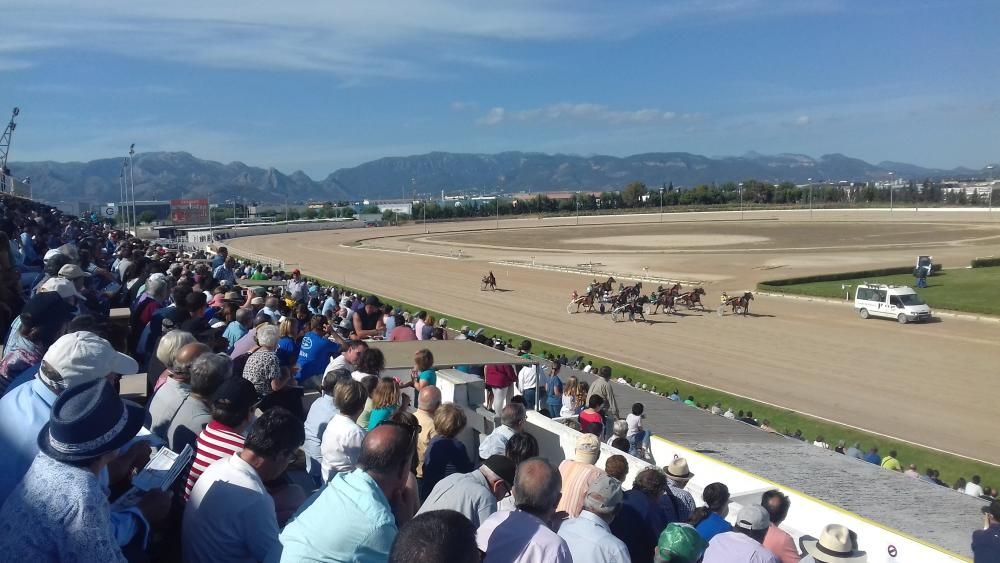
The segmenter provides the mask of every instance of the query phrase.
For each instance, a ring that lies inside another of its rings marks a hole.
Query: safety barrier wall
[[[229,226],[214,228],[210,231],[215,235],[224,235],[228,238],[296,232],[302,232],[351,228],[364,228],[364,222],[358,221],[318,221],[314,222],[282,222],[264,225],[246,226]],[[188,239],[192,242],[206,242],[209,229],[188,232]]]
[[[808,495],[757,476],[698,452],[655,436],[651,442],[653,456],[659,466],[665,466],[676,457],[685,457],[694,476],[686,488],[702,506],[701,493],[708,484],[718,482],[726,484],[731,494],[728,520],[732,523],[740,508],[748,504],[759,504],[763,492],[777,488],[790,497],[791,505],[787,518],[781,526],[798,543],[803,537],[816,538],[827,524],[843,524],[858,534],[859,547],[867,552],[869,563],[941,563],[967,560],[823,502]],[[469,420],[466,432],[461,437],[471,453],[478,449],[478,434],[489,433],[497,422],[492,413],[481,408],[485,395],[482,379],[456,370],[440,370],[438,374],[438,386],[442,392],[442,401],[455,403],[464,409]],[[526,429],[538,440],[541,455],[557,466],[563,459],[573,459],[578,432],[535,411],[529,411]],[[610,455],[624,455],[628,461],[629,473],[625,481],[625,488],[629,489],[634,478],[649,463],[602,444],[598,467],[603,467]]]

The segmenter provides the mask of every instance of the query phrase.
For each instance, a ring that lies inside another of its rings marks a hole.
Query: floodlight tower
[[[5,192],[9,188],[6,185],[7,165],[7,161],[12,135],[16,127],[15,118],[19,115],[20,111],[18,107],[14,107],[12,113],[10,120],[0,138],[0,192]]]

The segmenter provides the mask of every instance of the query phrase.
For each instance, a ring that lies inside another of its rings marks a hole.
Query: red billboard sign
[[[209,204],[207,199],[176,199],[170,201],[171,212],[170,215],[173,223],[179,225],[195,225],[208,224],[209,220]]]

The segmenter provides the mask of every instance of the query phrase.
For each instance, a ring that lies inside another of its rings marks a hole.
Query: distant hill
[[[911,178],[968,176],[985,172],[966,169],[942,170],[895,162],[870,163],[840,154],[823,155],[818,159],[798,154],[763,155],[751,152],[742,156],[710,157],[688,153],[650,153],[621,157],[508,152],[493,154],[477,154],[434,152],[422,155],[383,158],[334,172],[322,180],[314,180],[300,171],[287,175],[273,168],[264,169],[237,162],[227,164],[199,159],[185,152],[138,153],[133,162],[137,200],[211,196],[216,202],[235,197],[267,202],[300,201],[307,199],[344,200],[409,197],[412,193],[427,194],[465,190],[505,191],[612,190],[636,180],[655,186],[671,181],[678,187],[752,179],[767,181],[858,181],[886,179],[891,170],[899,177]],[[30,176],[34,191],[49,200],[112,201],[118,198],[121,160],[116,158],[79,163],[37,162],[12,163],[10,167],[18,177]]]

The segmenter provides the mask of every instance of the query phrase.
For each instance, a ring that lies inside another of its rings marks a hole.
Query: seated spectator
[[[651,453],[650,434],[643,426],[643,421],[645,418],[643,403],[634,403],[631,408],[631,412],[625,419],[628,426],[628,430],[625,437],[629,439],[631,449],[630,452],[637,456],[645,459]]]
[[[361,340],[346,340],[341,354],[331,359],[325,370],[326,373],[340,369],[346,369],[353,373],[359,370],[359,365],[364,354],[369,348],[366,342]],[[378,373],[369,374],[378,377],[382,371],[378,369]],[[383,356],[382,369],[384,369],[384,358]],[[364,376],[355,378],[360,381]]]
[[[715,535],[710,541],[704,554],[703,563],[779,563],[779,559],[770,551],[762,545],[770,525],[768,513],[761,505],[749,505],[744,507],[738,512],[735,525],[732,530]]]
[[[970,482],[966,483],[963,492],[967,495],[975,497],[981,497],[983,494],[983,489],[981,485],[981,479],[979,475],[973,475]]]
[[[708,544],[691,525],[683,523],[670,523],[660,534],[656,550],[657,563],[699,563]]]
[[[481,559],[476,544],[476,525],[454,510],[435,510],[422,513],[400,528],[389,555],[388,563],[446,562],[451,563],[480,563]]]
[[[303,450],[308,459],[310,474],[317,478],[321,476],[320,466],[322,437],[329,422],[339,411],[336,406],[334,392],[337,383],[346,380],[349,376],[343,377],[344,372],[330,372],[324,376],[321,388],[321,394],[310,406],[305,422],[305,439]]]
[[[972,535],[972,549],[975,561],[1000,561],[1000,500],[994,500],[988,505],[982,507],[984,522],[983,529],[974,531]]]
[[[379,378],[367,376],[361,382],[366,392],[366,401],[362,412],[357,421],[358,425],[367,430],[370,420],[370,418],[373,407],[372,396],[379,382]]]
[[[198,436],[195,449],[195,456],[186,481],[184,496],[186,501],[190,496],[191,491],[202,473],[213,463],[220,459],[229,457],[240,452],[244,445],[243,433],[247,430],[252,422],[258,395],[250,382],[242,378],[229,378],[222,383],[211,398],[211,420]]]
[[[393,377],[383,377],[379,381],[371,396],[372,402],[372,408],[369,419],[367,430],[372,430],[390,416],[399,407],[400,399],[400,391],[398,382]]]
[[[169,443],[168,432],[174,418],[180,407],[188,398],[191,392],[190,379],[190,369],[196,359],[202,355],[210,352],[208,346],[199,342],[195,342],[184,346],[179,350],[174,361],[174,369],[170,371],[169,377],[153,396],[148,405],[150,417],[150,431],[162,439],[165,443]]]
[[[227,352],[231,353],[237,341],[247,334],[252,327],[253,319],[253,314],[251,310],[246,308],[240,308],[236,311],[234,320],[230,321],[223,332],[223,337],[227,340],[228,344]]]
[[[401,314],[395,315],[395,327],[389,332],[387,340],[396,342],[407,341],[414,341],[418,339],[414,329],[407,325],[405,317]]]
[[[416,477],[421,480],[423,474],[423,465],[427,447],[434,433],[434,423],[433,418],[434,414],[441,404],[441,394],[439,389],[434,385],[421,388],[418,397],[417,408],[414,413],[421,428],[418,435],[416,448],[417,454],[417,466]]]
[[[619,451],[626,453],[630,453],[631,449],[630,443],[627,439],[623,438],[616,437],[611,440],[611,447]]]
[[[629,466],[625,457],[621,455],[612,455],[606,460],[605,467],[605,472],[610,476],[616,479],[623,484],[629,471]]]
[[[627,547],[633,563],[652,563],[655,549],[660,533],[669,522],[659,503],[660,499],[667,487],[665,474],[656,468],[647,468],[640,472],[634,479],[632,488],[624,493],[624,502],[620,514],[611,524],[611,529],[615,536],[624,542]]]
[[[595,466],[600,454],[600,443],[596,436],[589,434],[580,434],[576,439],[574,458],[563,460],[558,467],[562,484],[561,495],[557,508],[557,512],[565,512],[572,518],[578,517],[582,509],[584,500],[592,483],[605,474],[601,469]]]
[[[496,427],[485,439],[481,439],[478,456],[482,459],[486,459],[493,455],[504,455],[506,444],[512,435],[523,431],[526,415],[526,411],[523,405],[513,403],[504,407],[501,411],[500,419],[501,425]]]
[[[342,341],[336,333],[329,330],[329,324],[327,319],[321,315],[314,315],[310,320],[309,329],[302,338],[297,363],[299,369],[294,377],[307,388],[319,388],[322,376],[331,359],[339,355],[342,347],[336,340]]]
[[[275,408],[266,412],[254,422],[240,452],[211,465],[201,474],[193,488],[183,515],[183,559],[190,562],[264,560],[267,554],[279,548],[278,539],[279,529],[275,503],[265,486],[266,482],[273,480],[283,473],[305,439],[302,422],[283,409]]]
[[[269,324],[258,327],[255,336],[258,346],[247,358],[243,367],[242,376],[253,384],[258,394],[262,398],[284,388],[291,380],[290,374],[283,374],[281,365],[276,352],[279,337],[277,327]]]
[[[623,501],[623,494],[620,482],[604,474],[590,484],[584,499],[583,508],[578,517],[571,518],[560,525],[558,535],[564,539],[575,562],[615,563],[629,561],[629,552],[625,544],[611,533],[610,525],[616,517],[621,509]]]
[[[901,464],[897,458],[898,453],[894,450],[890,450],[889,455],[883,458],[880,465],[884,469],[892,471],[901,472],[902,470]]]
[[[334,390],[334,403],[339,412],[329,421],[322,436],[320,449],[321,453],[321,475],[324,482],[328,482],[337,474],[353,471],[360,455],[365,432],[356,422],[362,411],[367,397],[365,389],[360,382],[350,380],[337,383]]]
[[[477,532],[477,544],[480,552],[484,553],[483,563],[521,563],[536,562],[567,563],[573,560],[566,542],[548,527],[555,514],[561,488],[559,472],[543,458],[533,458],[521,463],[516,472],[513,493],[517,510],[494,513],[481,524]]]
[[[435,484],[417,514],[444,509],[457,511],[467,517],[477,529],[481,523],[498,510],[498,502],[509,496],[514,482],[516,466],[511,460],[503,456],[495,455],[486,460],[479,468],[467,473],[450,475]]]
[[[0,551],[8,561],[69,561],[122,562],[126,561],[113,530],[108,499],[98,477],[119,452],[139,431],[145,418],[142,407],[121,399],[110,382],[100,377],[68,388],[54,401],[49,423],[37,434],[39,451],[23,479],[13,490],[0,511]],[[170,498],[164,494],[163,515]]]
[[[64,332],[72,316],[73,308],[56,293],[46,292],[37,294],[28,301],[21,313],[16,342],[16,347],[4,351],[3,357],[0,361],[0,396],[7,392],[12,383],[26,373],[35,373],[47,350]]]
[[[467,473],[473,469],[473,464],[463,443],[455,438],[465,428],[467,421],[465,413],[458,407],[450,403],[439,406],[433,418],[435,433],[426,450],[423,465],[421,488],[421,497],[425,498],[440,480],[454,473]]]
[[[147,378],[147,398],[152,397],[167,380],[176,367],[176,361],[179,350],[188,344],[195,343],[196,339],[191,333],[177,329],[169,331],[162,336],[157,345],[154,357],[149,360]]]
[[[867,553],[859,550],[856,533],[841,525],[832,524],[825,527],[820,536],[819,540],[803,540],[802,544],[807,555],[802,559],[802,563],[816,563],[863,562],[867,561]],[[994,557],[981,561],[995,561]],[[976,563],[981,560],[977,556]],[[975,553],[975,546],[972,547]]]
[[[286,318],[279,324],[279,340],[277,352],[281,366],[291,368],[295,365],[299,351],[299,334],[292,319]]]
[[[366,377],[370,376],[379,378],[385,369],[385,362],[383,352],[376,348],[367,347],[361,354],[358,362],[357,369],[350,375],[354,380],[361,381]],[[343,358],[344,354],[339,357]]]
[[[877,465],[881,466],[882,460],[881,456],[878,453],[878,446],[872,446],[869,451],[864,457],[864,461]]]
[[[612,423],[611,434],[606,441],[608,445],[612,445],[612,442],[617,438],[625,439],[628,432],[628,423],[624,420],[616,420]]]
[[[604,415],[605,401],[601,396],[591,394],[587,400],[587,408],[582,411],[579,415],[579,423],[583,432],[593,434],[599,437],[603,435],[604,431]]]
[[[710,541],[717,534],[730,531],[733,527],[724,519],[728,515],[730,494],[728,489],[723,483],[710,483],[703,491],[702,496],[706,506],[695,509],[689,521],[698,531],[706,541]]]
[[[310,561],[386,561],[397,534],[397,526],[405,525],[413,515],[403,508],[417,500],[403,497],[415,448],[415,430],[392,424],[384,424],[372,430],[364,439],[358,469],[345,473],[340,473],[312,499],[312,503],[293,518],[281,533],[280,560],[285,562]],[[269,561],[278,561],[277,553],[272,552]]]
[[[860,443],[856,442],[850,447],[846,450],[845,455],[849,457],[861,460],[864,459]]]
[[[219,387],[231,374],[232,362],[227,356],[216,354],[202,354],[191,365],[190,392],[178,406],[166,430],[168,447],[175,452],[181,452],[187,444],[195,448],[197,437],[211,420],[211,397]]]
[[[762,545],[778,557],[781,563],[799,563],[801,558],[795,545],[793,538],[786,532],[779,527],[786,517],[790,506],[790,501],[788,497],[777,490],[770,490],[763,493],[761,503],[768,513],[770,524]]]
[[[689,469],[688,464],[685,458],[676,458],[667,466],[663,468],[667,478],[668,489],[661,502],[666,512],[675,514],[676,521],[687,522],[697,506],[692,495],[684,489],[689,481],[694,475]]]

